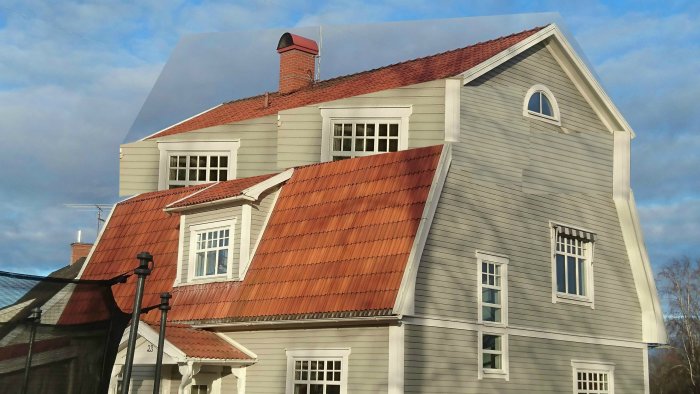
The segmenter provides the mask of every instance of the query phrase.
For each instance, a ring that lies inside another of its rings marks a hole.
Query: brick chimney
[[[316,42],[310,39],[289,33],[284,33],[281,37],[277,46],[277,50],[280,55],[279,93],[284,94],[289,93],[310,85],[314,82],[315,70],[315,59],[318,54],[318,46]]]
[[[93,245],[93,244],[89,243],[75,242],[70,244],[71,248],[71,254],[70,265],[74,264],[78,260],[83,257],[87,257]]]

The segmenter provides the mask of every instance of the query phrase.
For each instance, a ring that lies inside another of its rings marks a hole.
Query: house
[[[458,49],[326,81],[313,81],[317,44],[311,40],[287,33],[280,38],[280,91],[225,103],[140,140],[121,145],[120,194],[131,196],[115,206],[80,276],[85,279],[105,279],[135,269],[137,253],[146,250],[154,256],[154,271],[146,281],[144,305],[155,305],[164,290],[173,294],[164,351],[163,393],[511,393],[636,393],[648,391],[647,349],[666,341],[661,310],[629,182],[629,152],[635,134],[556,25],[547,25]],[[158,311],[142,315],[131,392],[151,392]],[[112,288],[122,310],[130,311],[135,289],[133,279]],[[61,315],[69,322],[79,319],[90,299],[75,294]],[[122,351],[113,370],[113,393],[121,383]]]

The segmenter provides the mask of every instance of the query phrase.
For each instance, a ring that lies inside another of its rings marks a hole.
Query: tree
[[[700,393],[700,259],[692,260],[685,256],[684,258],[674,259],[665,266],[658,275],[659,290],[668,308],[666,323],[669,339],[669,346],[652,355],[650,367],[653,393]]]

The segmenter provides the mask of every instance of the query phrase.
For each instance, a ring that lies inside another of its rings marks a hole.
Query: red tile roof
[[[238,196],[246,189],[274,176],[276,174],[265,174],[267,175],[256,176],[233,181],[221,182],[216,183],[192,195],[186,197],[169,205],[168,208],[174,208],[190,206]]]
[[[98,244],[83,274],[82,279],[104,279],[135,269],[137,253],[144,250],[153,254],[155,267],[151,276],[147,278],[143,306],[158,304],[160,292],[172,291],[170,320],[177,321],[260,320],[311,316],[316,314],[355,315],[379,315],[391,313],[442,151],[442,145],[297,168],[283,187],[257,250],[244,280],[172,287],[177,269],[179,215],[162,212],[165,206],[198,189],[190,188],[148,193],[117,204]],[[123,311],[130,311],[135,290],[133,277],[126,283],[113,286],[114,297]],[[71,300],[64,314],[81,309],[81,300]],[[157,322],[160,313],[156,309],[141,318],[146,321]],[[246,178],[222,183],[242,184]]]
[[[269,106],[265,107],[266,95],[261,95],[225,103],[187,120],[167,128],[150,137],[154,138],[181,133],[203,128],[275,114],[282,110],[288,109],[401,87],[455,76],[481,63],[541,30],[542,26],[533,29],[430,56],[403,62],[371,70],[318,82],[313,85],[288,94],[273,93],[269,94]]]
[[[187,357],[196,358],[239,360],[251,360],[250,356],[213,332],[202,330],[180,325],[166,326],[166,337],[172,344],[185,353]],[[160,330],[158,326],[151,327],[156,331]]]

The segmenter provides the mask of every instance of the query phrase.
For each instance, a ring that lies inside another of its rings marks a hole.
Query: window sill
[[[232,282],[241,281],[237,278],[229,278],[226,276],[211,276],[213,277],[199,278],[193,278],[186,282],[177,282],[173,284],[173,287],[179,287],[196,285],[214,283],[228,282]]]
[[[485,369],[483,370],[482,371],[482,377],[485,379],[503,379],[507,381],[509,380],[509,378],[508,373],[504,370],[491,370]]]
[[[585,306],[589,306],[592,309],[594,309],[594,304],[592,298],[579,296],[563,293],[555,293],[552,302],[555,303],[559,302]]]
[[[560,126],[561,126],[561,121],[558,119],[537,113],[536,113],[529,111],[524,114],[524,116],[529,118],[538,120],[555,125]]]

